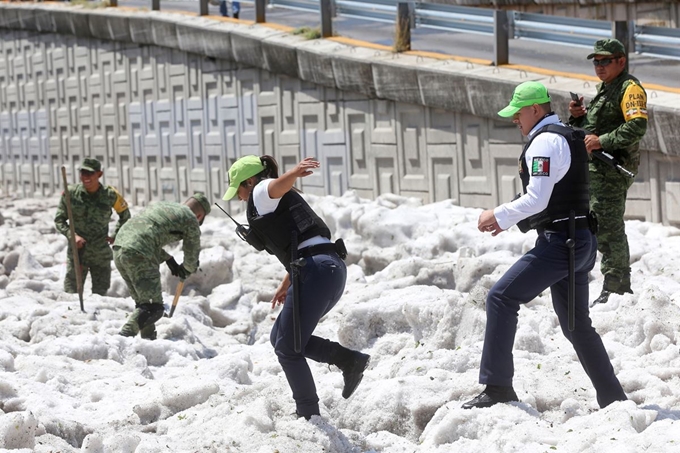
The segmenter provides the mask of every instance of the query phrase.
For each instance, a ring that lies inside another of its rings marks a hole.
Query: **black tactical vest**
[[[539,129],[529,142],[525,145],[520,159],[520,177],[525,195],[530,178],[530,170],[527,166],[525,156],[527,150],[535,138],[542,133],[549,132],[559,134],[567,140],[571,153],[571,166],[563,178],[555,184],[547,208],[543,211],[527,218],[517,224],[522,233],[535,228],[542,228],[555,220],[568,218],[570,210],[574,210],[576,216],[586,216],[589,212],[589,175],[588,164],[589,160],[584,141],[585,135],[584,130],[577,130],[570,127],[557,124],[550,124]]]
[[[248,201],[247,214],[247,219],[252,231],[260,238],[265,248],[270,254],[274,254],[285,267],[289,269],[291,258],[291,244],[293,235],[296,231],[298,244],[315,236],[322,236],[330,240],[331,235],[328,227],[316,214],[298,192],[290,189],[281,199],[278,206],[274,212],[260,216],[255,208],[252,193]]]

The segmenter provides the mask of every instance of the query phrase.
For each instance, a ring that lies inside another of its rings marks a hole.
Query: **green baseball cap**
[[[513,117],[521,108],[537,104],[542,104],[549,103],[551,100],[546,87],[541,83],[532,81],[528,81],[518,85],[515,89],[510,104],[497,113],[500,117]]]
[[[191,198],[192,198],[199,202],[203,208],[206,216],[211,212],[211,207],[210,203],[207,198],[203,193],[198,192],[198,193],[193,194]]]
[[[594,47],[594,52],[588,55],[586,59],[591,59],[598,55],[606,56],[617,55],[621,55],[626,56],[626,51],[624,45],[620,41],[616,39],[603,39],[595,42]]]
[[[91,158],[85,158],[82,163],[80,167],[80,170],[84,170],[88,171],[97,172],[101,171],[101,164],[97,159]]]
[[[226,201],[232,199],[237,193],[239,185],[244,181],[262,172],[265,168],[259,156],[253,155],[248,155],[239,159],[230,167],[228,172],[229,182],[229,187],[222,199]]]

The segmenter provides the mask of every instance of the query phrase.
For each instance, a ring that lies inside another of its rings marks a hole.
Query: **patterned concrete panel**
[[[461,159],[458,171],[461,192],[474,194],[491,195],[491,184],[488,171],[490,163],[488,136],[488,122],[481,118],[466,114],[461,114],[459,128],[461,137],[458,143],[458,148],[461,153]]]
[[[349,187],[360,190],[364,197],[374,198],[373,188],[373,179],[370,170],[370,166],[371,134],[372,128],[370,114],[370,101],[352,101],[346,103],[344,112],[346,128],[346,139],[348,155],[347,157],[349,170]]]
[[[399,151],[400,172],[399,176],[402,190],[412,192],[428,192],[429,187],[428,174],[428,157],[426,153],[426,121],[425,108],[420,106],[405,104],[398,104],[396,109],[397,123],[397,147]]]

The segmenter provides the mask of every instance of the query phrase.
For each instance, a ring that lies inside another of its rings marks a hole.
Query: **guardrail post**
[[[327,38],[333,36],[333,32],[332,13],[333,13],[332,0],[320,0],[321,29],[321,38]]]
[[[265,13],[267,4],[267,0],[255,0],[255,22],[258,23],[265,23],[266,21],[266,17]]]
[[[209,0],[199,0],[199,16],[205,16],[209,14],[208,1]]]
[[[509,63],[509,28],[508,12],[501,10],[494,10],[494,66],[505,65]]]
[[[152,0],[152,10],[155,11],[160,11],[160,0]]]
[[[634,23],[631,21],[614,21],[612,24],[612,36],[623,44],[626,51],[626,55],[630,55],[631,52],[635,53],[634,32]],[[629,58],[626,58],[626,71],[628,71],[628,66]]]
[[[394,48],[395,52],[402,52],[411,50],[411,17],[409,4],[404,2],[399,2],[397,5],[397,10],[396,25],[394,43]]]

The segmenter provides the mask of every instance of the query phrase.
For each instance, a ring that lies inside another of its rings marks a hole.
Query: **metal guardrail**
[[[397,2],[393,0],[370,0],[372,2],[343,0],[335,0],[335,8],[336,14],[348,17],[363,19],[371,19],[375,21],[390,23],[394,23],[397,9]]]
[[[641,53],[656,55],[664,57],[671,57],[680,58],[680,29],[672,28],[657,27],[636,25],[634,28],[634,35],[635,51]]]
[[[415,3],[415,22],[417,26],[448,31],[456,31],[476,33],[490,35],[494,35],[494,23],[493,10],[480,8],[453,6],[425,3]]]
[[[255,4],[257,22],[265,22],[265,6],[312,12],[321,12],[322,36],[332,36],[332,16],[336,15],[389,23],[397,23],[398,10],[411,19],[405,22],[412,28],[429,28],[455,32],[474,33],[494,36],[494,64],[504,64],[508,62],[508,39],[528,39],[546,42],[591,47],[595,40],[617,36],[631,51],[663,58],[680,59],[680,29],[637,25],[632,22],[614,22],[491,9],[484,8],[435,4],[418,1],[390,0],[241,0],[246,4]],[[198,0],[201,5],[200,15],[208,15],[207,0]],[[160,9],[160,0],[152,0],[155,5],[154,9]],[[118,0],[109,0],[114,7]]]
[[[515,38],[524,38],[550,42],[555,42],[592,47],[594,41],[612,37],[612,26],[610,22],[605,21],[545,15],[512,11],[512,21]]]

